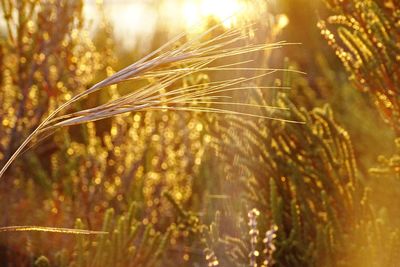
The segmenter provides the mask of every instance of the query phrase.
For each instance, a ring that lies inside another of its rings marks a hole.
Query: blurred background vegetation
[[[250,82],[257,90],[232,92],[232,98],[251,104],[289,107],[290,111],[275,111],[273,116],[305,122],[300,124],[239,116],[166,111],[138,112],[61,129],[41,143],[22,154],[0,180],[0,226],[34,225],[108,231],[106,235],[69,235],[57,233],[19,232],[0,232],[0,266],[317,266],[397,266],[400,259],[399,183],[400,161],[399,120],[400,2],[396,0],[213,0],[159,0],[103,1],[61,0],[0,0],[2,17],[0,25],[0,161],[2,166],[33,129],[56,107],[100,80],[153,51],[181,32],[187,32],[187,40],[220,22],[225,30],[250,24],[249,41],[268,43],[284,40],[294,44],[276,50],[231,58],[235,62],[251,60],[256,67],[304,70],[305,75],[281,71]],[[178,86],[184,87],[259,73],[246,70],[227,72],[206,71],[185,77]],[[139,84],[135,82],[115,85],[80,102],[75,110],[92,107],[124,94]],[[262,86],[290,86],[290,90],[261,90]],[[263,109],[253,108],[252,113],[268,116]]]

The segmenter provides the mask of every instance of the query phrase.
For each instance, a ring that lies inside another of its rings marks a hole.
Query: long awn
[[[230,96],[224,93],[231,91],[274,88],[289,89],[285,87],[266,87],[244,86],[244,84],[269,74],[279,71],[288,71],[280,69],[254,68],[241,67],[250,60],[217,66],[209,66],[217,60],[255,52],[276,49],[289,44],[285,42],[279,42],[271,44],[246,44],[247,37],[243,28],[228,30],[207,41],[200,40],[222,25],[218,25],[191,40],[175,48],[171,48],[184,38],[184,33],[178,36],[150,54],[101,81],[90,88],[76,95],[61,105],[48,115],[39,125],[22,143],[4,165],[0,171],[0,178],[20,154],[51,134],[59,128],[108,118],[125,113],[150,110],[165,110],[228,114],[271,119],[295,123],[299,122],[275,117],[270,117],[247,112],[240,112],[222,108],[212,107],[212,104],[232,105],[254,107],[269,109],[282,109],[282,107],[267,106],[229,101]],[[87,96],[105,88],[131,80],[139,79],[152,81],[126,94],[95,107],[68,113],[70,107],[76,102]],[[237,70],[263,71],[265,73],[248,78],[244,77],[177,88],[165,89],[170,87],[187,76],[202,71],[234,71]],[[79,231],[57,228],[53,228],[22,226],[0,227],[0,231],[48,231],[68,233],[98,233],[84,230]]]

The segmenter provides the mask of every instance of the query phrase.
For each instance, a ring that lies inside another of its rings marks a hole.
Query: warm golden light
[[[199,26],[201,27],[208,17],[212,17],[222,22],[225,27],[230,27],[235,24],[237,16],[244,10],[245,6],[241,1],[237,0],[217,0],[219,1],[211,0],[191,0],[185,2],[182,7],[182,11],[187,27],[194,27]]]
[[[277,26],[281,29],[285,28],[289,23],[289,18],[284,14],[282,14],[278,16],[277,21]]]
[[[159,21],[165,22],[171,32],[172,35],[185,31],[196,34],[202,31],[206,28],[208,19],[213,18],[227,28],[230,28],[244,21],[253,20],[266,10],[266,2],[259,0],[170,0],[160,1],[160,6],[155,6],[143,1],[125,0],[85,0],[84,12],[89,25],[93,24],[98,25],[102,22],[98,13],[98,7],[95,5],[102,3],[107,10],[107,17],[113,25],[114,24],[119,26],[114,28],[114,33],[120,44],[124,47],[129,49],[139,42],[143,44],[139,47],[146,47],[151,39]],[[283,19],[280,23],[284,23]]]

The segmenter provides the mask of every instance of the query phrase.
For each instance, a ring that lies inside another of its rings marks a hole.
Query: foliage
[[[191,116],[187,113],[168,113],[148,112],[129,117],[120,117],[101,124],[91,124],[64,129],[36,149],[26,152],[23,157],[2,180],[1,208],[3,213],[1,225],[29,225],[72,226],[75,218],[80,217],[93,228],[101,227],[105,210],[112,206],[119,212],[126,210],[133,199],[142,203],[143,217],[152,224],[158,224],[164,231],[175,216],[169,204],[160,195],[167,189],[181,202],[185,202],[190,194],[192,177],[200,161],[203,140],[202,129],[198,116]],[[22,6],[11,1],[2,1],[9,33],[2,41],[1,79],[2,85],[1,95],[2,111],[1,156],[3,165],[24,137],[38,125],[40,121],[60,103],[70,99],[74,93],[81,92],[89,86],[95,75],[103,66],[99,60],[100,53],[96,51],[83,28],[82,1],[59,1],[55,4],[51,2],[21,1]],[[25,251],[18,245],[31,238],[26,236],[10,239],[2,235],[2,244],[8,246],[3,261],[14,259],[14,250],[18,253],[36,254],[48,251],[56,244],[64,244],[67,250],[71,242],[60,237],[54,237],[53,244],[44,242],[45,236],[36,236],[32,242],[43,243],[41,247],[31,246]],[[101,103],[104,98],[116,99],[120,94],[117,87],[113,86],[103,94],[81,103],[81,107],[90,107],[94,102]],[[104,53],[106,65],[114,62],[112,52],[106,47]],[[110,44],[110,27],[106,25],[101,33]],[[108,66],[105,73],[109,76],[113,74],[112,66]],[[33,211],[30,216],[26,216],[27,209]]]
[[[2,167],[24,139],[63,103],[75,104],[48,121],[26,150],[1,179],[0,192],[1,229],[0,234],[0,262],[11,266],[195,266],[398,266],[400,245],[399,208],[392,203],[399,197],[399,151],[394,151],[392,156],[380,156],[377,163],[370,165],[371,159],[388,151],[378,144],[371,149],[370,143],[392,142],[390,132],[380,124],[379,130],[370,129],[377,123],[366,101],[341,79],[347,74],[355,87],[370,97],[384,119],[398,134],[400,130],[398,101],[399,1],[326,0],[328,10],[322,9],[320,1],[298,1],[297,5],[305,5],[334,15],[314,25],[315,17],[308,18],[304,7],[301,12],[293,7],[296,1],[284,0],[294,36],[306,39],[305,48],[313,52],[296,55],[293,47],[280,49],[279,53],[292,55],[294,60],[283,63],[284,72],[275,69],[277,56],[271,51],[284,43],[273,43],[287,22],[286,15],[273,15],[276,6],[264,0],[252,1],[257,12],[240,18],[237,28],[223,29],[215,19],[208,21],[212,30],[199,37],[200,43],[183,39],[124,69],[119,63],[128,59],[118,57],[118,45],[114,40],[112,24],[108,23],[106,9],[101,10],[103,21],[92,41],[85,27],[82,1],[26,1],[0,0],[5,24],[0,40],[0,159]],[[321,46],[323,39],[314,35],[318,28],[345,67],[345,74]],[[153,43],[168,43],[160,29]],[[308,72],[308,76],[293,75],[298,67]],[[224,91],[231,82],[241,90]],[[39,145],[42,134],[52,133],[56,132]],[[152,109],[140,109],[146,101]],[[239,61],[248,64],[241,68],[235,66]],[[220,103],[223,95],[232,102]],[[134,50],[132,60],[141,55]],[[271,72],[269,76],[257,75],[266,71]],[[133,114],[123,114],[128,108]]]
[[[367,1],[326,1],[335,15],[331,16],[325,21],[320,21],[319,25],[321,32],[342,62],[349,74],[351,81],[357,89],[368,94],[380,112],[384,120],[398,133],[399,108],[398,107],[398,88],[399,72],[398,67],[399,63],[399,45],[400,38],[398,30],[399,9],[400,3],[397,1],[379,1],[369,0]],[[335,32],[331,32],[327,27],[327,23],[335,28]]]
[[[132,204],[126,214],[121,214],[117,219],[113,218],[114,211],[110,208],[105,214],[102,230],[109,233],[108,235],[98,235],[95,241],[87,241],[83,236],[78,236],[76,253],[73,257],[71,263],[57,263],[57,266],[108,266],[112,265],[119,266],[155,266],[160,259],[171,234],[172,228],[166,230],[164,234],[157,232],[152,224],[139,222],[134,218],[135,214],[135,204]],[[78,229],[83,227],[82,221],[77,220],[76,225]]]

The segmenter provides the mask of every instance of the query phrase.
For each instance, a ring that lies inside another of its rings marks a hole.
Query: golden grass
[[[290,89],[286,87],[265,87],[243,86],[243,84],[278,71],[286,71],[281,69],[248,68],[240,66],[251,61],[246,61],[230,64],[210,67],[209,65],[219,59],[260,51],[276,49],[289,44],[285,42],[281,42],[270,44],[245,44],[247,37],[243,28],[229,30],[207,41],[199,41],[222,25],[217,25],[206,32],[189,41],[175,48],[171,48],[186,35],[181,34],[152,53],[101,81],[90,88],[76,95],[53,111],[22,143],[2,168],[0,174],[0,179],[11,164],[24,150],[29,148],[61,127],[65,127],[108,118],[125,113],[149,110],[165,110],[228,114],[278,120],[287,122],[298,123],[297,121],[292,121],[274,117],[269,117],[251,113],[240,112],[209,106],[213,104],[233,105],[268,109],[285,109],[281,107],[266,106],[243,103],[230,102],[231,97],[225,93],[232,91],[257,89]],[[148,84],[136,89],[127,94],[95,107],[68,113],[68,109],[77,101],[109,86],[125,82],[134,79],[152,80]],[[250,70],[264,73],[249,78],[243,77],[221,81],[212,82],[180,88],[164,89],[179,81],[183,78],[194,73],[204,71],[234,71],[236,70]],[[64,228],[41,227],[37,226],[9,226],[0,228],[0,232],[11,231],[39,231],[72,234],[101,234],[105,232],[90,231]]]
[[[50,227],[36,226],[8,226],[4,227],[0,227],[0,232],[49,232],[53,233],[74,234],[82,235],[100,234],[106,234],[109,232],[99,231],[95,231],[79,229],[65,228]]]

